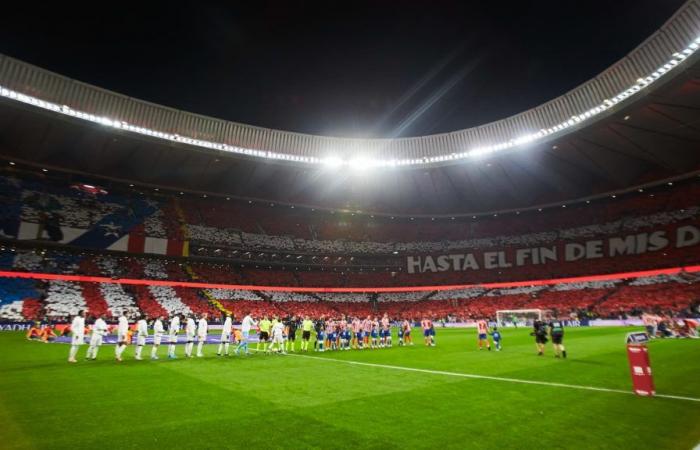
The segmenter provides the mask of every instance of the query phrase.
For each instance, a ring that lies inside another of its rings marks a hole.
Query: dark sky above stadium
[[[0,52],[86,82],[164,105],[249,124],[310,133],[359,137],[423,135],[448,131],[486,123],[521,111],[560,95],[603,70],[642,42],[679,8],[683,0],[458,1],[439,0],[418,2],[391,0],[351,1],[255,1],[239,2],[142,2],[133,5],[123,2],[103,2],[74,7],[62,2],[24,2],[24,6],[4,7],[0,21]]]

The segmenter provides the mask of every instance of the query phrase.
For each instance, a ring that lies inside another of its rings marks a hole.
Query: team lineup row
[[[392,348],[392,328],[396,326],[399,346],[414,345],[411,334],[413,324],[407,320],[393,323],[386,314],[381,319],[369,316],[364,319],[355,318],[325,319],[313,321],[307,316],[302,319],[292,316],[282,320],[275,316],[271,321],[266,315],[258,321],[249,313],[243,318],[240,329],[234,328],[231,316],[227,315],[221,328],[220,338],[213,343],[218,343],[217,356],[229,356],[231,344],[235,344],[235,354],[250,355],[249,345],[251,332],[255,330],[258,334],[255,351],[269,353],[279,353],[296,352],[296,331],[301,330],[301,351],[308,352],[312,334],[315,338],[312,349],[320,352],[336,350]],[[122,362],[122,354],[136,336],[135,360],[142,360],[142,353],[149,335],[149,328],[153,329],[150,359],[159,360],[157,353],[164,337],[167,337],[169,359],[176,359],[176,349],[182,320],[180,315],[173,315],[166,330],[161,317],[157,318],[150,326],[143,315],[131,328],[126,317],[122,312],[116,327],[117,337],[115,349],[115,359]],[[95,360],[104,337],[112,332],[103,317],[98,317],[90,327],[86,327],[85,311],[81,311],[72,321],[69,329],[64,330],[64,334],[71,333],[71,345],[68,361],[74,364],[80,346],[86,343],[86,335],[89,334],[89,345],[86,355],[86,360]],[[531,334],[535,339],[538,355],[542,356],[549,337],[552,341],[556,357],[566,358],[566,351],[563,345],[564,327],[562,321],[554,320],[549,322],[535,320]],[[195,341],[197,345],[196,357],[203,357],[203,346],[208,343],[209,327],[206,313],[196,321],[192,314],[184,318],[185,356],[192,359]],[[491,350],[490,336],[497,352],[502,349],[502,335],[495,326],[491,331],[487,321],[482,319],[476,322],[478,348]],[[435,328],[431,319],[422,319],[420,324],[426,346],[435,346]],[[37,338],[48,342],[46,331],[52,332],[50,328],[31,328],[27,334],[28,339]]]
[[[300,318],[293,316],[280,320],[277,316],[270,319],[266,316],[257,321],[249,312],[242,320],[240,329],[234,328],[231,316],[227,315],[221,327],[217,356],[229,356],[231,344],[236,344],[235,353],[248,355],[251,332],[255,329],[258,335],[255,351],[283,353],[296,351],[296,341],[297,331],[301,331],[301,351],[309,352],[309,343],[314,335],[314,351],[388,348],[392,347],[392,328],[397,327],[398,346],[414,345],[411,334],[413,324],[407,320],[392,322],[386,314],[380,319],[376,317],[328,319],[312,320],[307,316]],[[184,328],[185,344],[185,357],[193,357],[194,344],[197,343],[196,357],[204,357],[203,350],[209,334],[208,315],[204,314],[196,321],[193,315],[184,316],[176,315],[172,316],[166,330],[161,316],[149,325],[144,315],[131,327],[124,313],[119,316],[116,328],[117,338],[115,350],[115,360],[121,361],[124,350],[136,337],[135,359],[142,360],[142,352],[149,334],[149,328],[153,330],[152,337],[151,359],[158,359],[157,352],[164,338],[168,339],[168,359],[175,359],[179,332]],[[94,360],[104,339],[112,330],[102,317],[98,317],[90,327],[86,326],[85,312],[81,311],[72,321],[69,330],[71,337],[71,346],[68,361],[75,364],[79,347],[85,343],[89,333],[89,345],[85,359]],[[435,346],[435,328],[431,319],[423,319],[420,323],[423,333],[425,346]],[[27,334],[28,338],[41,338],[46,341],[46,329],[33,328]],[[478,323],[480,332],[487,333],[486,320]],[[500,339],[500,333],[496,333],[493,340]]]

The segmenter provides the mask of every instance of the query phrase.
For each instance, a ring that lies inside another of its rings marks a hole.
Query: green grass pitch
[[[568,360],[554,359],[550,344],[544,357],[537,357],[527,329],[504,329],[503,352],[477,351],[474,329],[437,329],[437,348],[424,348],[417,329],[415,347],[307,354],[314,358],[256,354],[249,357],[216,358],[214,346],[208,346],[205,359],[145,361],[133,361],[133,346],[126,350],[124,363],[114,363],[112,346],[102,346],[98,362],[84,362],[85,345],[81,348],[79,364],[67,364],[68,345],[27,342],[22,333],[0,332],[0,449],[28,448],[163,449],[188,448],[291,448],[348,449],[468,448],[481,449],[537,448],[691,449],[700,442],[700,401],[664,398],[640,398],[630,394],[452,376],[438,371],[607,388],[632,392],[624,342],[625,328],[567,329]],[[657,393],[700,398],[700,340],[668,340],[649,343]],[[421,372],[354,364],[350,361],[428,370]]]

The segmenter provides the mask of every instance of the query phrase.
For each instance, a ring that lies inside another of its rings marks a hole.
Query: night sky
[[[350,1],[257,1],[245,2],[195,3],[143,1],[132,6],[124,2],[93,2],[94,9],[27,2],[11,11],[4,6],[0,20],[0,52],[98,86],[172,107],[254,125],[319,134],[360,137],[421,135],[455,130],[489,122],[530,108],[561,94],[592,77],[636,47],[668,19],[683,0],[643,0],[497,1],[446,1],[400,2],[396,0]]]

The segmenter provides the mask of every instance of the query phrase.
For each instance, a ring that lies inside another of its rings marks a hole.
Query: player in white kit
[[[225,320],[223,324],[219,347],[218,346],[217,356],[222,356],[222,351],[225,356],[229,356],[229,346],[231,337],[232,329],[232,320],[230,314],[227,314]]]
[[[248,312],[242,321],[241,330],[241,341],[237,346],[235,351],[238,356],[241,349],[244,349],[244,354],[247,355],[249,354],[248,345],[249,334],[252,327],[256,326],[257,323]]]
[[[165,331],[163,325],[162,321],[162,317],[158,317],[153,324],[153,332],[154,330],[153,339],[153,346],[151,352],[151,360],[158,360],[157,351],[161,343],[162,337]]]
[[[271,352],[274,346],[278,347],[274,350],[279,353],[286,354],[284,347],[284,324],[278,321],[272,328],[271,332],[272,336],[271,341],[267,349],[267,353]]]
[[[128,344],[127,340],[128,338],[129,326],[128,321],[123,311],[118,319],[117,332],[118,336],[117,340],[117,344],[115,348],[115,358],[118,362],[123,361],[121,357]]]
[[[71,325],[71,332],[72,336],[71,345],[68,361],[70,363],[77,363],[76,356],[80,345],[84,343],[85,314],[85,311],[80,310],[78,315],[73,318]]]
[[[196,324],[194,319],[192,315],[187,317],[185,328],[186,341],[185,348],[185,356],[192,359],[192,351],[194,346],[194,342],[196,333]]]
[[[204,313],[198,322],[197,333],[198,346],[197,347],[197,357],[204,357],[203,350],[203,346],[206,342],[208,330],[207,315],[208,314]]]
[[[135,360],[142,360],[142,350],[146,343],[146,339],[148,335],[148,325],[144,315],[141,315],[139,321],[138,319],[136,327],[137,335],[137,341],[135,353]]]
[[[94,360],[96,359],[99,348],[102,344],[103,338],[108,332],[108,327],[102,316],[99,316],[96,320],[91,329],[90,345],[87,351],[86,359],[90,360]]]
[[[168,359],[176,359],[175,350],[177,342],[177,335],[180,329],[180,317],[176,313],[172,318],[169,325],[169,342]]]

